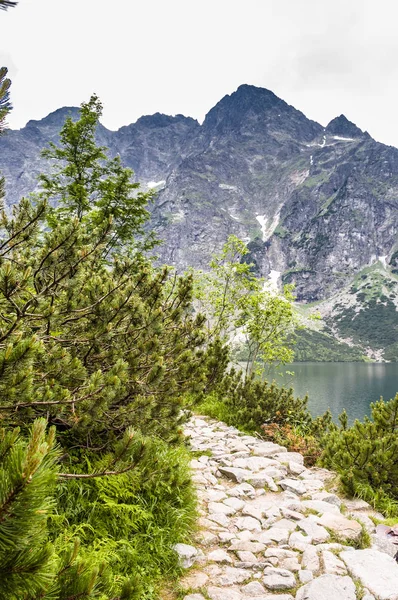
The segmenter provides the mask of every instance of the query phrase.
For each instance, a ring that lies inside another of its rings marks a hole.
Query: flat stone
[[[339,559],[336,555],[329,551],[326,550],[321,553],[325,573],[329,574],[338,575],[347,575],[347,570],[343,561]]]
[[[340,514],[324,513],[318,520],[318,524],[323,526],[329,529],[343,541],[353,541],[358,540],[362,532],[362,527],[357,521],[348,519]]]
[[[318,525],[312,518],[308,517],[303,519],[297,523],[298,527],[303,530],[306,534],[312,538],[312,544],[324,543],[329,539],[330,535],[327,530],[323,526]]]
[[[236,584],[243,583],[250,579],[251,579],[252,575],[250,571],[233,567],[226,567],[226,569],[219,574],[213,579],[215,583],[221,586],[228,586]]]
[[[280,463],[276,460],[264,457],[252,456],[247,457],[249,458],[243,458],[235,460],[233,466],[245,469],[248,469],[253,472],[257,472],[271,466],[279,466]]]
[[[256,555],[249,551],[237,551],[237,554],[240,561],[248,563],[253,563],[258,562]]]
[[[320,514],[329,513],[340,514],[339,508],[335,505],[325,501],[319,500],[303,500],[302,503],[303,507],[317,512]]]
[[[263,583],[265,587],[271,590],[283,590],[293,588],[296,584],[296,580],[293,574],[289,570],[277,568],[269,567],[264,570],[263,579]]]
[[[201,571],[196,571],[188,574],[180,580],[180,586],[185,590],[193,590],[204,587],[207,583],[209,579],[208,575]]]
[[[310,536],[304,535],[300,532],[294,532],[290,535],[289,540],[289,546],[294,549],[301,551],[305,551],[308,545],[312,544],[312,539]]]
[[[241,510],[244,507],[245,503],[244,501],[234,497],[230,497],[223,500],[224,504],[233,508],[237,511]]]
[[[372,593],[380,600],[398,600],[398,565],[393,558],[376,550],[368,549],[351,552],[344,551],[339,554],[346,565],[351,575],[356,578]]]
[[[270,442],[263,442],[252,446],[251,448],[254,455],[257,456],[261,456],[265,457],[272,456],[282,453],[287,453],[286,448],[277,444]]]
[[[252,581],[241,588],[241,592],[246,596],[250,596],[255,597],[261,596],[265,594],[265,589],[261,584],[260,582],[256,581]]]
[[[288,452],[285,448],[285,452],[281,453],[275,455],[275,459],[276,459],[281,462],[288,464],[290,462],[295,462],[301,464],[305,463],[304,462],[304,458],[300,453],[292,452]]]
[[[242,596],[239,591],[235,590],[230,590],[220,587],[211,586],[207,588],[207,593],[210,600],[242,600]]]
[[[209,513],[222,514],[227,515],[231,515],[236,513],[236,509],[223,503],[214,502],[210,502],[208,506]]]
[[[251,476],[251,472],[247,470],[241,468],[233,467],[229,467],[219,466],[219,470],[221,474],[226,476],[229,479],[238,483],[241,483],[247,480]]]
[[[320,569],[320,562],[318,554],[316,549],[314,546],[308,545],[305,549],[303,553],[302,558],[301,565],[303,569],[309,570],[314,573],[318,572]]]
[[[304,495],[306,492],[306,488],[304,484],[300,481],[299,481],[292,479],[287,478],[280,481],[279,480],[279,484],[284,490],[288,490],[298,495]]]
[[[257,553],[264,551],[266,546],[262,543],[247,540],[233,540],[228,550],[239,551],[246,551],[250,552]]]
[[[249,503],[245,503],[244,507],[242,510],[242,515],[246,516],[250,516],[256,519],[261,522],[262,517],[262,513],[261,510]]]
[[[220,563],[227,563],[232,564],[232,559],[225,550],[220,549],[216,549],[208,554],[207,557],[209,561]]]
[[[301,569],[298,573],[299,581],[303,584],[305,584],[313,580],[313,575],[312,571],[304,569]]]
[[[310,582],[299,589],[296,595],[296,600],[356,600],[355,586],[351,578],[347,576],[343,577],[325,574],[319,577]]]
[[[272,491],[277,492],[278,488],[271,476],[267,473],[263,473],[252,474],[247,480],[255,489],[259,489],[267,487]]]
[[[199,593],[194,593],[196,594],[190,594],[186,596],[185,596],[183,600],[205,600],[205,599],[203,595]]]
[[[236,537],[235,534],[228,532],[220,532],[218,535],[219,540],[223,543],[225,543],[229,542],[235,538]]]
[[[198,539],[201,544],[205,546],[210,546],[216,543],[218,538],[216,534],[212,533],[209,531],[201,531],[198,535]]]
[[[225,528],[228,528],[230,524],[230,520],[225,514],[219,513],[210,513],[212,514],[208,514],[207,518],[211,521],[213,521],[218,524]]]
[[[287,529],[272,527],[269,530],[263,531],[259,537],[259,541],[263,543],[268,544],[274,542],[282,544],[286,544],[289,538],[289,532]]]
[[[235,524],[238,529],[242,530],[257,531],[261,531],[261,523],[255,518],[248,516],[246,517],[239,517],[235,519]]]
[[[191,567],[194,563],[198,555],[198,551],[195,547],[185,544],[179,543],[174,545],[173,549],[174,549],[178,556],[179,565],[183,568],[187,568]]]
[[[213,490],[207,490],[207,496],[209,501],[212,502],[218,502],[223,500],[227,498],[227,494],[223,491],[217,490],[211,489]]]
[[[284,518],[275,522],[275,527],[278,528],[286,529],[290,532],[294,531],[297,527],[297,523],[285,518]]]
[[[229,489],[228,491],[228,495],[234,497],[245,497],[254,498],[256,494],[254,489],[253,486],[248,483],[243,482],[239,485]]]
[[[320,491],[322,492],[317,492],[312,494],[312,496],[311,496],[313,500],[319,500],[323,501],[328,502],[337,506],[340,507],[342,503],[341,499],[335,494],[327,492],[328,491]]]
[[[294,475],[300,475],[302,472],[306,470],[303,464],[300,463],[295,461],[289,461],[288,466],[289,472]]]

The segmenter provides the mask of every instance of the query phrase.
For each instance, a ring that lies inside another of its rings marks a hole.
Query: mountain
[[[341,114],[324,127],[313,121],[268,90],[243,84],[233,93],[224,97],[206,116],[203,124],[182,115],[172,117],[160,114],[142,117],[135,123],[113,132],[100,125],[97,134],[99,142],[109,147],[112,155],[119,154],[124,164],[132,168],[143,187],[155,187],[158,192],[152,211],[152,224],[163,241],[161,259],[182,269],[188,266],[205,268],[213,252],[219,250],[229,234],[233,233],[244,239],[250,251],[250,258],[258,275],[278,277],[281,283],[295,283],[298,299],[307,311],[308,303],[318,308],[323,317],[324,333],[358,346],[374,357],[398,358],[398,149],[377,142]],[[0,168],[7,180],[7,202],[9,206],[36,187],[35,176],[48,167],[38,154],[49,141],[55,141],[66,115],[76,118],[77,108],[61,108],[40,121],[30,121],[21,131],[11,131],[0,140]]]

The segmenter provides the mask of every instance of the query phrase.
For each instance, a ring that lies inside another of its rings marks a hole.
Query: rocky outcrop
[[[370,517],[379,516],[365,502],[344,500],[346,511],[343,516],[341,498],[325,489],[325,485],[334,475],[323,469],[304,467],[300,454],[287,452],[285,448],[241,433],[233,427],[201,417],[193,417],[186,427],[185,432],[196,455],[191,465],[200,503],[199,530],[195,546],[180,545],[176,549],[184,566],[187,556],[193,565],[181,581],[181,588],[186,591],[185,600],[205,600],[205,595],[212,600],[247,600],[251,597],[261,600],[356,600],[398,600],[398,564],[375,545],[371,549],[358,550],[364,531],[374,535],[375,527]]]

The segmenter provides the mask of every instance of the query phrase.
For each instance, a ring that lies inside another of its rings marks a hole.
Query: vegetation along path
[[[241,433],[237,429],[204,417],[193,417],[187,425],[185,432],[196,456],[191,463],[200,503],[199,530],[195,546],[180,544],[176,547],[182,566],[187,569],[181,581],[183,600],[245,600],[252,597],[258,600],[377,600],[398,600],[398,565],[392,557],[397,549],[388,539],[377,536],[374,521],[380,516],[363,500],[342,501],[336,494],[326,491],[333,474],[323,469],[305,467],[301,454],[286,451],[284,447]]]

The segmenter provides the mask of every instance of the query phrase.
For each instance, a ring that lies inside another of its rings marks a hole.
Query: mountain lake
[[[362,420],[365,415],[370,415],[370,403],[376,401],[382,396],[385,401],[393,398],[398,391],[398,363],[322,362],[302,362],[287,365],[272,369],[265,378],[270,381],[274,378],[277,383],[293,388],[295,395],[302,397],[308,394],[308,407],[313,416],[323,414],[329,407],[336,422],[339,414],[345,409],[351,422],[357,418]],[[287,372],[294,372],[294,376],[285,372]]]

